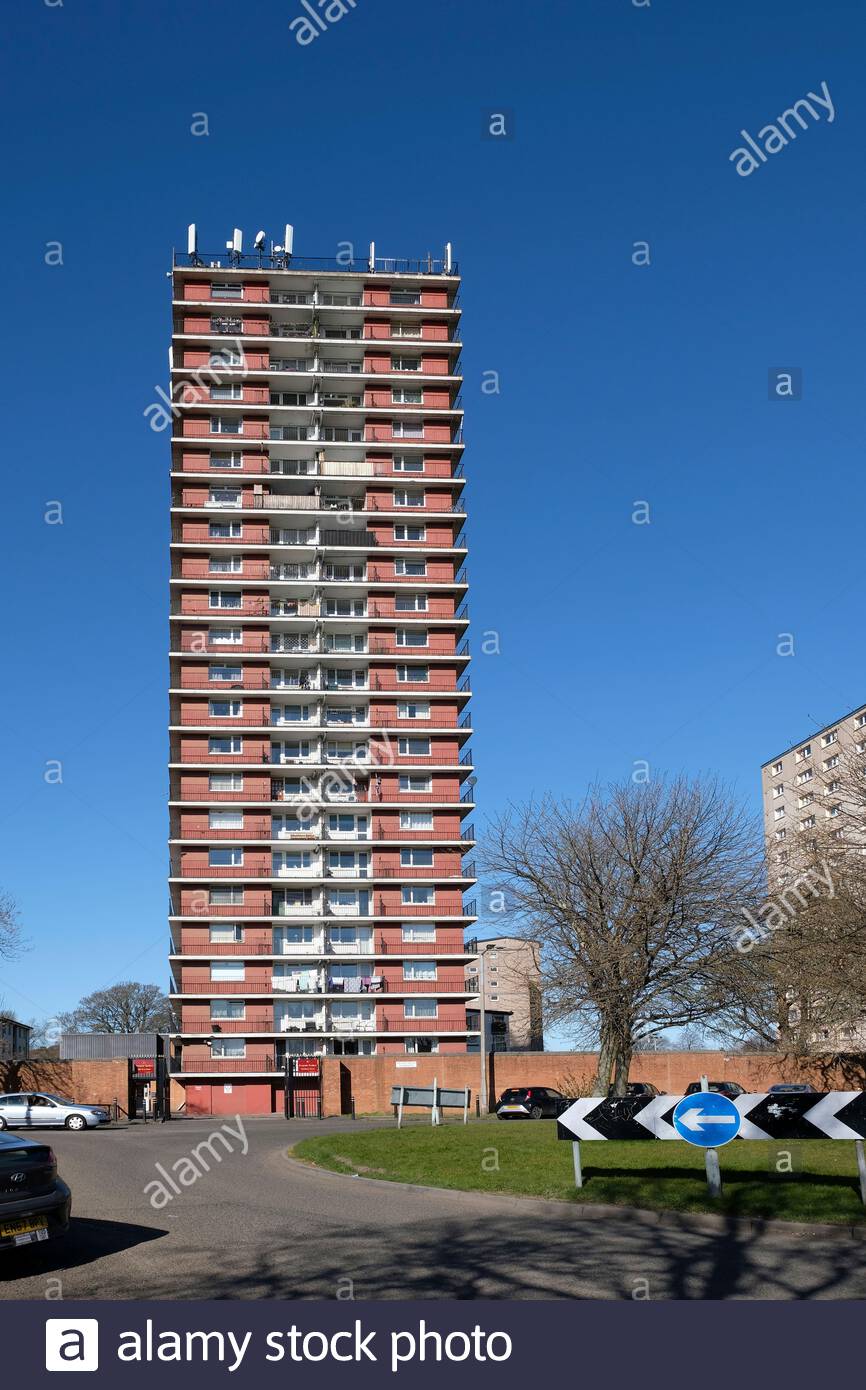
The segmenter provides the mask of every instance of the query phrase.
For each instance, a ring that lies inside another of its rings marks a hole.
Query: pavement
[[[302,1137],[380,1127],[383,1121],[243,1119],[246,1153],[233,1116],[85,1132],[51,1131],[60,1172],[73,1190],[73,1223],[65,1239],[0,1255],[0,1299],[400,1298],[493,1299],[866,1299],[866,1239],[841,1231],[759,1228],[733,1221],[702,1230],[700,1220],[682,1223],[643,1213],[582,1208],[538,1200],[434,1190],[346,1177],[310,1168],[287,1156],[287,1148]],[[179,1192],[173,1192],[156,1165],[181,1178],[175,1163],[187,1157]],[[223,1122],[236,1133],[202,1148]]]

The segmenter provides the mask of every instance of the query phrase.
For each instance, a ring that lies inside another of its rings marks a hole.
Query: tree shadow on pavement
[[[123,1222],[73,1217],[67,1235],[36,1245],[32,1245],[5,1252],[0,1259],[0,1285],[12,1284],[21,1279],[56,1274],[129,1249],[134,1246],[156,1240],[169,1234],[164,1229]]]

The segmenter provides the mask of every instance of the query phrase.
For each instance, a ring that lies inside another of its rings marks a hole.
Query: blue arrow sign
[[[714,1148],[726,1144],[736,1137],[740,1128],[741,1116],[734,1102],[720,1093],[707,1091],[694,1093],[681,1099],[673,1110],[671,1121],[679,1136],[690,1144],[707,1148]]]

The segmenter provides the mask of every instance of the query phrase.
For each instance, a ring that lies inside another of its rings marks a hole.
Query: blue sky
[[[478,825],[508,801],[548,790],[578,798],[592,780],[625,777],[640,758],[657,770],[720,771],[757,810],[761,761],[864,699],[862,624],[864,105],[862,58],[866,14],[858,0],[731,0],[723,6],[684,0],[439,1],[365,0],[306,47],[289,30],[300,1],[21,0],[4,15],[8,62],[0,96],[8,134],[6,248],[8,423],[4,549],[13,594],[5,609],[0,885],[17,898],[34,949],[17,964],[0,966],[0,995],[23,1016],[47,1016],[119,977],[166,982],[168,447],[141,414],[164,379],[170,323],[166,268],[194,219],[203,249],[220,248],[234,225],[275,234],[292,220],[297,254],[332,256],[341,241],[409,257],[453,243],[461,265],[474,650],[495,629],[501,651],[474,660]],[[728,158],[738,145],[825,81],[835,106],[744,179]],[[802,369],[802,400],[769,400],[768,369]],[[507,111],[513,138],[482,139],[485,112]],[[778,633],[794,633],[795,656],[776,656]],[[500,372],[500,394],[482,394],[484,372]],[[45,524],[46,503],[62,503],[63,525]],[[63,266],[44,263],[49,242],[62,242]],[[44,782],[48,761],[62,761],[62,785]],[[635,501],[649,503],[650,525],[632,524]],[[650,265],[633,264],[635,242],[649,242]],[[209,135],[191,134],[196,112],[207,112]]]

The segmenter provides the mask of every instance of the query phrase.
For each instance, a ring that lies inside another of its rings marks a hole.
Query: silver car
[[[0,1129],[24,1127],[64,1127],[71,1130],[81,1130],[109,1122],[110,1116],[107,1109],[99,1106],[81,1105],[52,1093],[0,1093]]]

